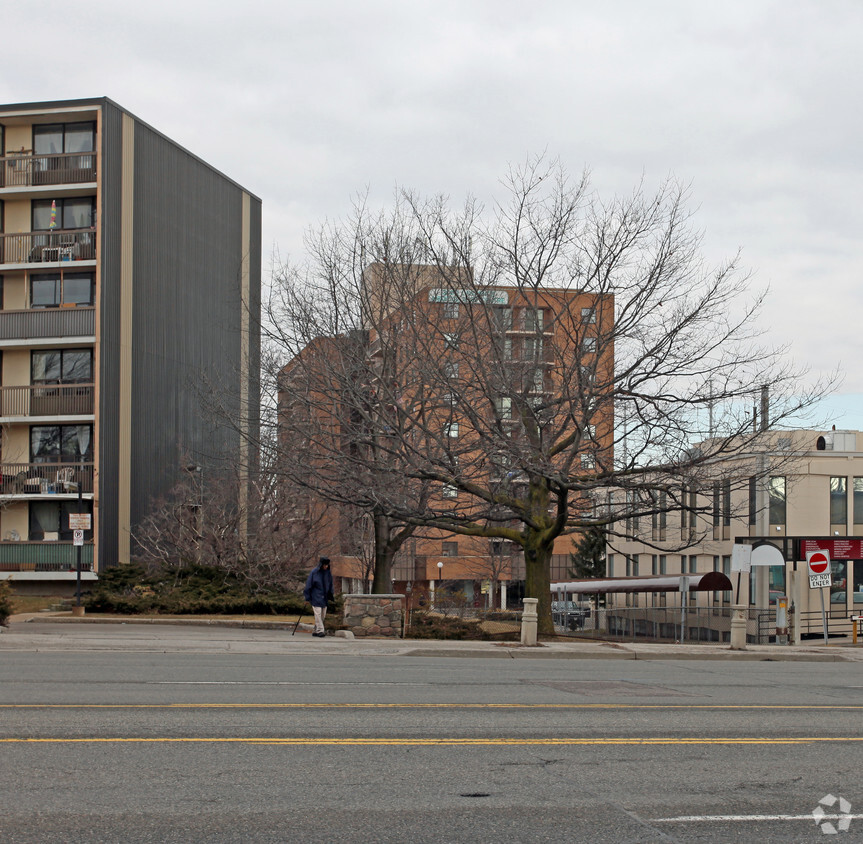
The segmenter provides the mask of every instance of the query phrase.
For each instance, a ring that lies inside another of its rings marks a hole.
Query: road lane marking
[[[863,711],[863,705],[787,705],[665,704],[573,703],[447,703],[347,702],[343,703],[299,702],[281,702],[259,703],[244,702],[226,703],[193,703],[175,702],[159,704],[72,704],[27,703],[23,704],[0,704],[0,711],[11,709],[217,709],[221,708],[250,709],[477,709],[618,710],[687,710],[734,711],[756,710],[801,711]]]
[[[863,742],[863,737],[816,737],[702,737],[680,738],[671,737],[609,738],[572,737],[568,738],[417,738],[383,738],[291,737],[84,737],[70,738],[48,737],[22,737],[0,738],[0,744],[115,744],[134,743],[151,744],[194,743],[302,746],[475,746],[494,747],[527,746],[643,746],[676,745],[687,746],[760,745]]]
[[[770,821],[804,821],[813,822],[813,813],[802,815],[742,815],[684,816],[649,819],[649,823],[689,823],[712,822],[747,822]],[[848,814],[844,815],[830,814],[823,814],[822,820],[835,820],[846,818],[850,820],[863,819],[863,814]]]

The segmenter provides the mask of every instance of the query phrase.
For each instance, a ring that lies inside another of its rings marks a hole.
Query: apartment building
[[[56,592],[74,583],[76,554],[69,516],[82,511],[91,516],[82,551],[85,581],[106,567],[131,560],[134,531],[154,497],[164,494],[176,481],[183,458],[199,467],[227,458],[247,467],[255,464],[242,436],[207,413],[201,391],[217,392],[233,415],[250,429],[257,425],[259,338],[254,315],[259,310],[261,202],[258,198],[106,97],[64,101],[0,105],[0,392],[2,435],[0,502],[0,577],[11,578],[19,590]]]
[[[430,513],[459,513],[479,520],[498,518],[484,495],[507,489],[517,497],[527,481],[518,451],[531,449],[524,441],[523,414],[542,413],[545,436],[553,437],[559,426],[571,425],[580,404],[612,370],[612,349],[601,344],[613,324],[613,301],[577,290],[473,285],[468,272],[455,270],[445,284],[438,268],[423,265],[392,269],[373,264],[366,272],[371,323],[350,337],[331,339],[317,359],[341,362],[320,380],[322,394],[329,377],[339,424],[319,419],[318,430],[331,430],[344,441],[325,445],[331,456],[355,438],[366,450],[378,447],[369,434],[376,426],[385,440],[388,430],[410,430],[403,440],[406,449],[441,467],[441,478],[451,471],[483,491],[476,497],[458,483],[434,482],[425,490],[405,488],[404,496],[417,495]],[[431,597],[437,592],[459,593],[470,606],[503,606],[522,598],[525,563],[519,544],[502,538],[460,534],[437,528],[420,528],[398,550],[391,573],[391,589]],[[329,525],[320,542],[333,561],[333,571],[344,591],[369,591],[375,530],[369,515],[329,505],[329,515],[318,520]],[[597,469],[597,454],[611,462],[612,404],[596,402],[597,414],[584,422],[584,452],[576,469],[594,475]],[[566,534],[555,540],[552,579],[569,576],[569,555],[579,537]],[[296,361],[284,369],[282,407],[290,405],[292,390],[298,388]],[[363,393],[345,379],[340,385],[338,371],[362,371]],[[386,455],[389,447],[381,441],[381,453]]]
[[[818,548],[827,550],[831,557],[832,585],[825,593],[826,610],[832,627],[845,630],[849,617],[863,612],[863,434],[856,431],[802,431],[765,431],[768,448],[729,458],[727,465],[717,467],[717,479],[705,490],[688,492],[686,499],[701,508],[699,513],[690,510],[662,513],[639,520],[630,519],[621,527],[631,537],[613,540],[608,547],[608,573],[610,577],[701,574],[716,570],[727,575],[735,588],[730,592],[693,593],[690,600],[700,606],[726,607],[736,603],[767,610],[779,595],[789,596],[805,631],[821,629],[820,590],[809,588],[806,572],[806,552]],[[750,571],[735,572],[732,565],[734,543],[775,546],[777,565],[753,566]],[[677,593],[609,596],[609,603],[649,606],[673,605],[679,601]]]

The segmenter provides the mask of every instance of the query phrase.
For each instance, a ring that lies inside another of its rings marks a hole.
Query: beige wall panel
[[[32,223],[31,216],[31,208],[30,201],[16,200],[18,201],[9,200],[4,203],[4,219],[5,233],[9,234],[11,233],[30,232]]]
[[[3,308],[6,310],[22,310],[28,308],[28,301],[26,275],[24,272],[4,273],[3,288]]]
[[[15,126],[6,126],[6,152],[19,152],[22,148],[26,151],[30,151],[32,147],[32,127],[29,125],[19,125]]]
[[[7,428],[7,435],[4,443],[3,454],[3,460],[4,464],[24,463],[29,463],[29,455],[30,441],[29,426],[25,425],[12,425]]]
[[[2,382],[4,386],[25,386],[30,384],[30,349],[6,349],[3,353],[3,361]]]
[[[8,507],[4,508],[0,517],[0,537],[6,538],[12,530],[17,531],[18,535],[21,540],[27,540],[29,533],[29,510],[26,502],[12,502]]]

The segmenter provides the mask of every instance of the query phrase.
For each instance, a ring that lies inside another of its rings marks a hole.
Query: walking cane
[[[301,619],[304,612],[305,606],[305,602],[303,606],[304,607],[300,610],[300,614],[294,628],[292,632],[292,636],[295,634],[298,627]]]

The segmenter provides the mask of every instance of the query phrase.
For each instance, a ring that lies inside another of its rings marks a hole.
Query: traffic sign
[[[830,587],[832,583],[830,564],[829,552],[823,550],[807,551],[807,560],[810,588],[817,588]]]
[[[84,530],[73,530],[73,546],[83,546],[84,542]]]

